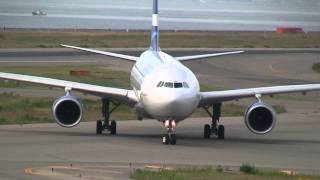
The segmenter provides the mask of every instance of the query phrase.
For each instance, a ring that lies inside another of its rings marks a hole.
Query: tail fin
[[[158,0],[153,0],[153,8],[152,23],[151,40],[151,49],[154,51],[159,51],[159,37],[158,20]]]

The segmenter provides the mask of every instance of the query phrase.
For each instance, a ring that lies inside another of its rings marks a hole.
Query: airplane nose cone
[[[171,94],[165,98],[163,103],[162,106],[163,110],[169,114],[179,116],[187,116],[191,114],[193,112],[196,105],[196,99],[195,95],[185,94],[181,94],[173,93]]]
[[[186,102],[187,104],[187,100],[185,100],[185,96],[184,98],[181,94],[174,93],[170,93],[172,94],[169,94],[165,97],[163,99],[163,103],[162,105],[168,108],[175,107],[181,105],[181,106],[185,105]]]
[[[169,93],[164,93],[163,95],[159,95],[159,93],[157,99],[150,99],[148,107],[149,113],[154,115],[158,117],[177,119],[175,120],[183,119],[189,116],[194,110],[197,106],[198,101],[197,98],[196,94],[189,94],[183,93],[171,92]]]

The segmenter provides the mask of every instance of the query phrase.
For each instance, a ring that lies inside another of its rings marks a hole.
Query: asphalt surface
[[[184,165],[210,165],[214,166],[219,165],[231,167],[239,166],[243,163],[254,163],[257,167],[287,169],[305,173],[319,173],[320,169],[320,157],[319,114],[308,115],[296,114],[279,115],[279,122],[275,130],[270,135],[260,136],[251,134],[244,125],[242,118],[223,118],[222,122],[226,127],[226,139],[221,141],[213,138],[208,140],[203,139],[203,124],[208,123],[209,119],[189,119],[181,123],[177,129],[178,139],[177,145],[162,145],[161,137],[164,132],[159,122],[153,121],[130,121],[118,122],[118,136],[102,135],[94,135],[95,123],[82,123],[77,128],[65,129],[53,124],[4,126],[0,126],[0,177],[11,179],[45,179],[55,179],[53,175],[58,178],[69,180],[70,176],[61,176],[61,167],[70,167],[70,163],[75,169],[84,168],[81,172],[74,171],[69,173],[73,176],[94,177],[89,175],[88,169],[97,166],[103,171],[104,178],[114,178],[127,179],[132,169],[130,162],[134,168],[146,166],[162,166],[166,167]],[[122,169],[115,170],[115,166]],[[54,167],[53,173],[51,167]],[[55,172],[59,169],[59,173]]]
[[[298,172],[319,174],[320,170],[320,117],[319,93],[315,92],[304,96],[296,94],[264,99],[271,104],[285,105],[288,112],[279,116],[277,126],[270,134],[261,136],[253,134],[246,129],[242,117],[223,117],[222,122],[226,128],[226,139],[222,141],[213,138],[209,140],[203,139],[203,125],[209,122],[209,118],[195,119],[191,118],[179,124],[177,131],[178,138],[177,145],[173,146],[162,145],[161,137],[164,132],[162,125],[156,121],[128,121],[118,122],[118,136],[111,136],[106,134],[99,136],[95,134],[95,122],[84,122],[74,128],[68,129],[62,128],[55,124],[17,125],[8,125],[0,126],[0,179],[77,179],[81,178],[110,179],[127,179],[132,171],[136,168],[144,168],[173,167],[187,165],[203,166],[208,165],[222,165],[230,167],[236,167],[244,163],[254,163],[257,167],[284,169],[291,169]],[[311,67],[314,62],[320,62],[320,51],[288,50],[278,50],[270,51],[258,50],[239,55],[222,57],[201,61],[185,63],[187,66],[195,72],[201,82],[225,89],[229,89],[288,84],[319,83],[319,74],[312,72]],[[108,68],[130,71],[133,63],[71,50],[57,49],[37,50],[12,50],[0,50],[0,66],[41,66],[50,64],[55,66],[75,64],[88,65],[96,64]],[[28,96],[45,96],[49,90],[38,90],[34,92],[29,89],[1,89],[1,91],[9,91]],[[170,53],[179,56],[185,53],[180,50],[174,50]],[[254,100],[248,99],[237,103],[250,104]],[[197,54],[210,51],[206,49],[201,51],[195,50],[191,52]],[[128,54],[135,55],[142,50],[131,50]],[[57,96],[61,92],[55,91],[50,95]],[[116,50],[120,52],[124,50]]]

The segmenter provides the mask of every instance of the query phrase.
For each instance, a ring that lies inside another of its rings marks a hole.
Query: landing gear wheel
[[[102,121],[100,120],[99,119],[96,123],[96,134],[102,134],[103,128]]]
[[[175,145],[176,143],[176,135],[174,134],[172,134],[170,138],[170,143],[171,145]]]
[[[110,134],[112,135],[116,135],[116,122],[115,121],[111,121],[110,128]]]
[[[169,141],[170,139],[168,134],[164,136],[163,139],[163,144],[167,144],[165,145],[169,144]]]
[[[102,114],[103,120],[99,122],[97,120],[97,134],[101,134],[103,130],[104,131],[109,131],[111,135],[116,135],[117,132],[116,127],[117,126],[115,121],[111,121],[110,123],[110,117],[111,113],[115,110],[121,105],[120,103],[116,103],[106,98],[102,98]]]
[[[225,137],[225,129],[223,125],[219,125],[221,114],[221,108],[222,104],[220,103],[216,103],[218,104],[212,104],[212,111],[210,112],[209,107],[204,107],[208,114],[211,118],[211,122],[212,122],[211,126],[207,124],[205,124],[204,129],[204,138],[206,139],[210,138],[211,135],[217,136],[218,139],[224,139]]]
[[[211,134],[211,128],[209,124],[205,124],[204,127],[204,137],[205,139],[209,139]]]
[[[164,121],[163,122],[163,123],[167,131],[167,133],[163,138],[162,140],[163,144],[168,144],[175,145],[176,143],[176,137],[174,129],[175,129],[176,125],[176,124],[175,120],[166,120]]]
[[[224,133],[225,129],[223,125],[219,125],[218,128],[218,139],[224,139],[225,135]]]

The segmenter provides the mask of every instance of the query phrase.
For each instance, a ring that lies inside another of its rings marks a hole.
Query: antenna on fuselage
[[[153,8],[152,23],[151,40],[151,49],[154,51],[159,51],[159,34],[158,21],[159,23],[158,18],[158,0],[153,0]]]

